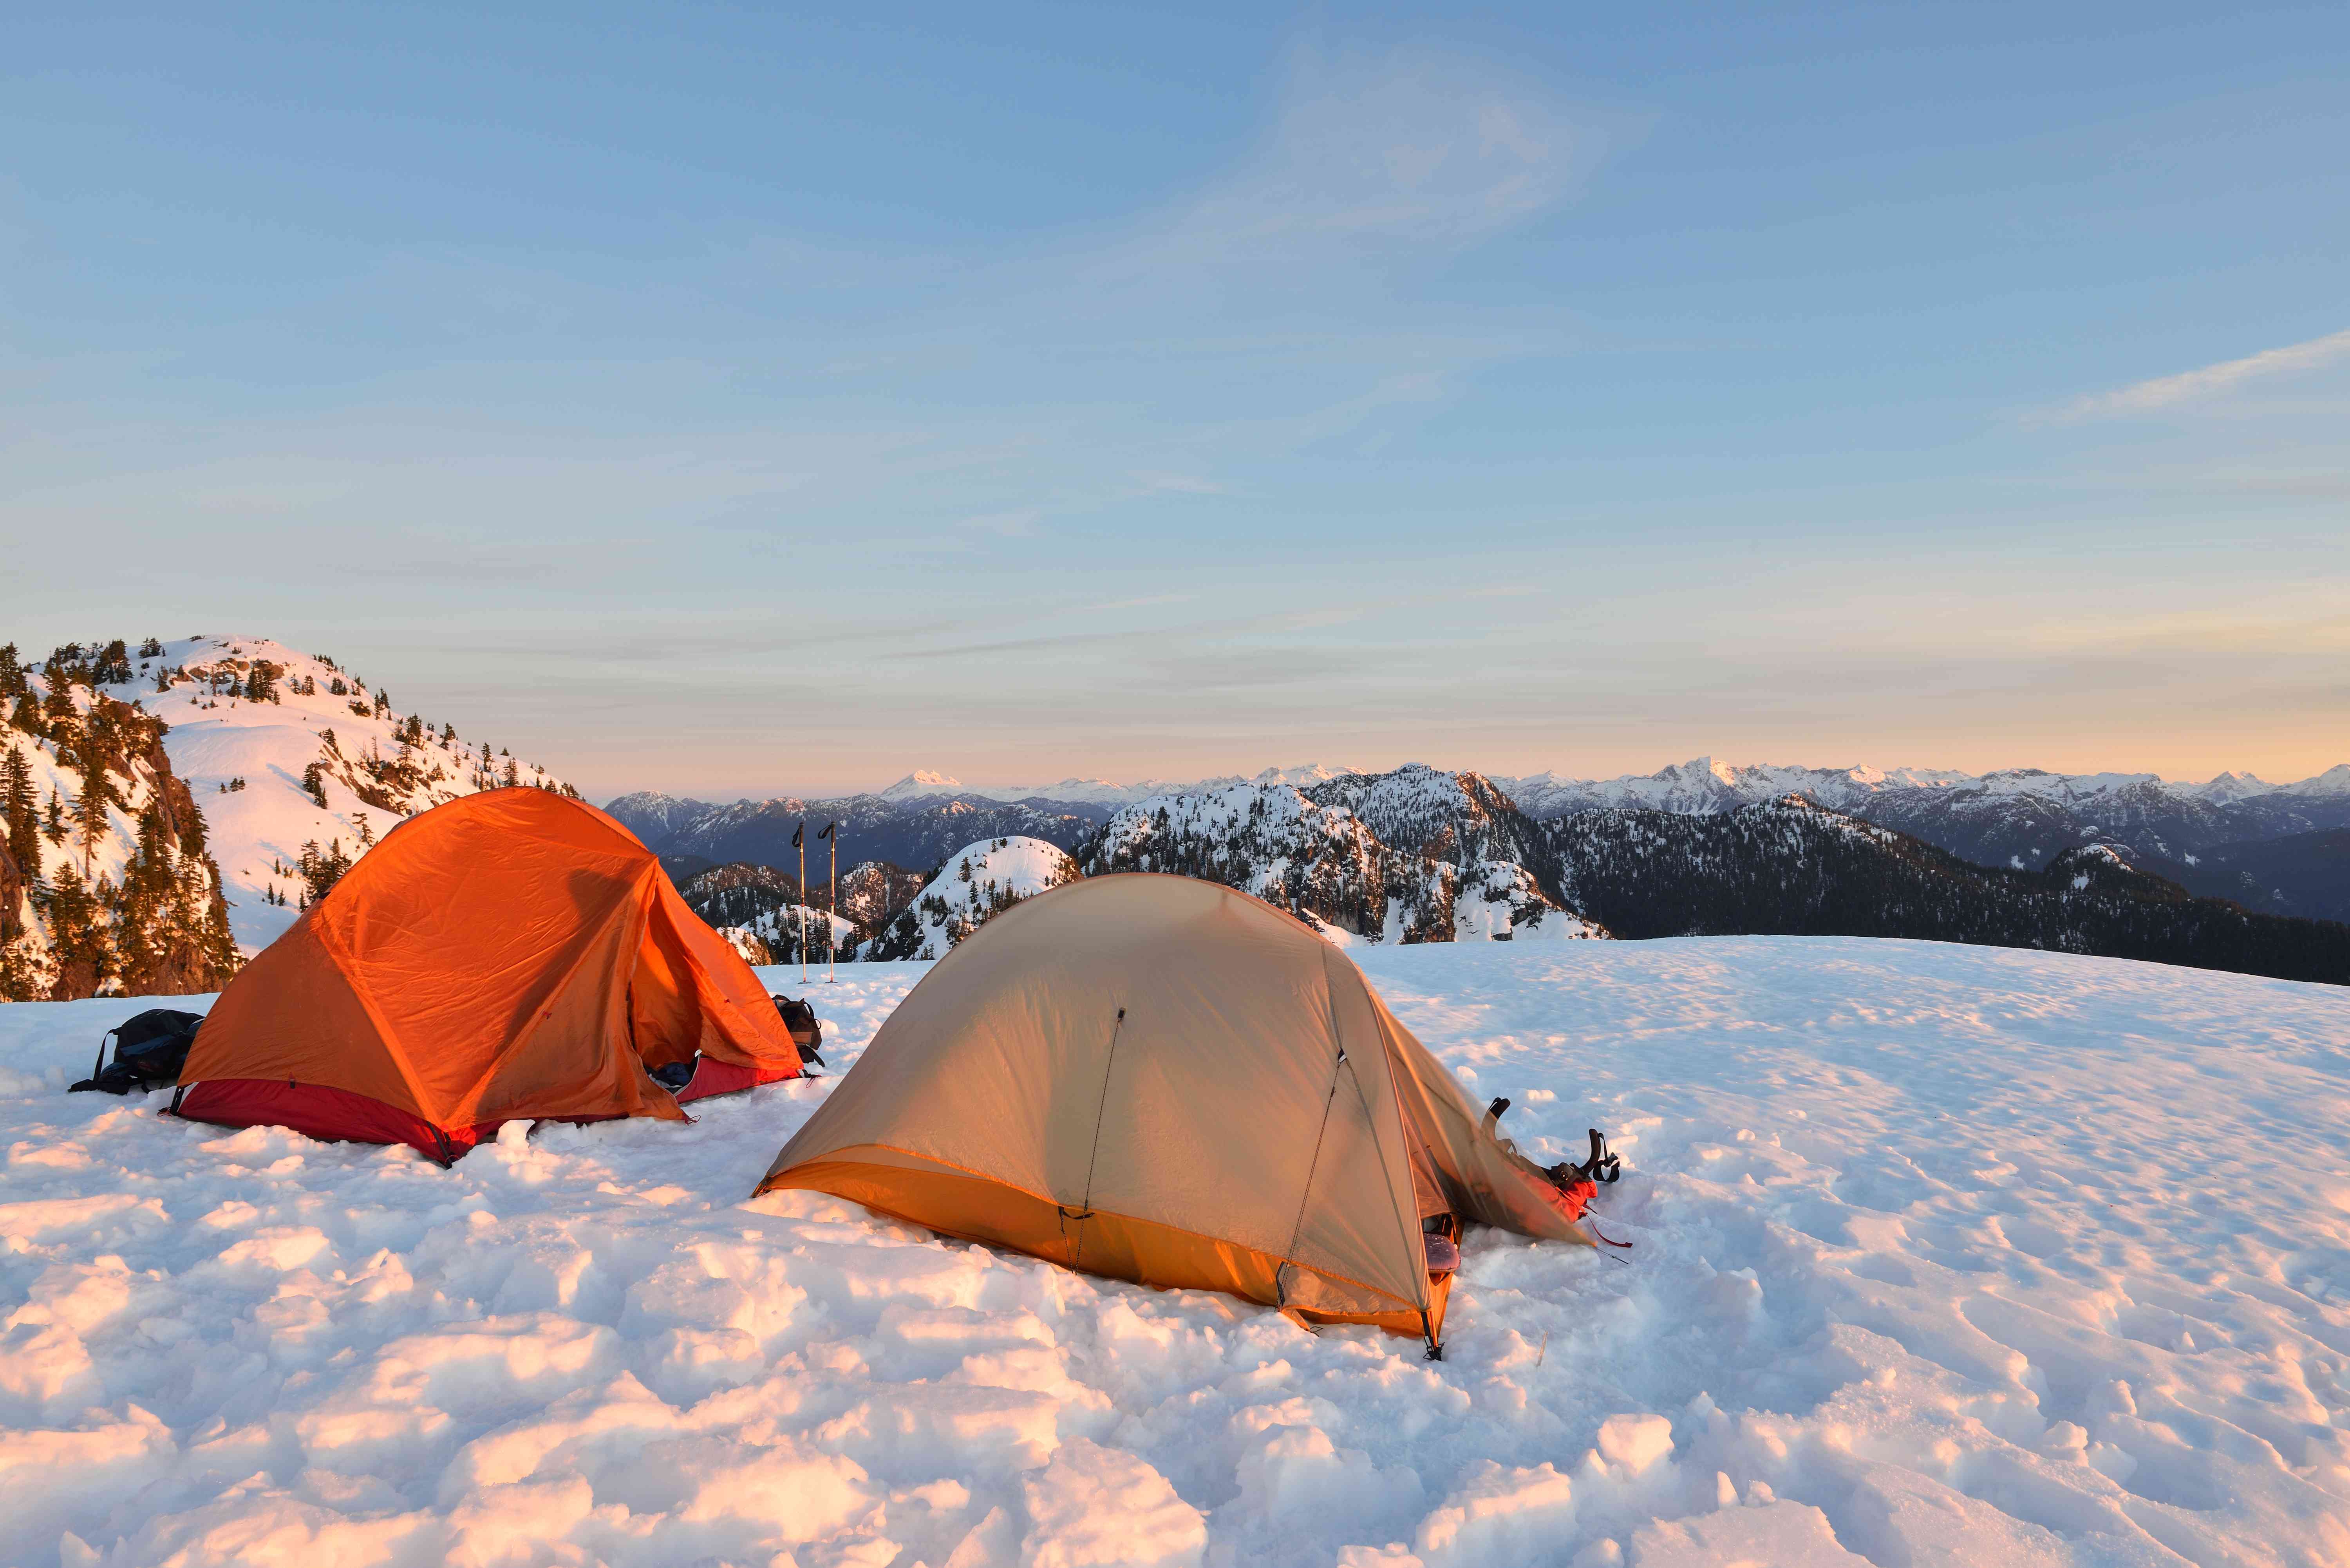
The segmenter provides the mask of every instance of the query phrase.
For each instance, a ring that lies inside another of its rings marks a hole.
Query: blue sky
[[[2350,756],[2350,13],[2339,7],[1482,8],[859,7],[831,16],[702,6],[433,9],[430,7],[64,8],[12,23],[0,85],[0,629],[30,646],[111,634],[254,631],[337,654],[431,714],[512,742],[598,794],[644,785],[720,794],[881,784],[917,764],[987,781],[1196,774],[1312,760],[1609,774],[1685,759],[2308,774]]]

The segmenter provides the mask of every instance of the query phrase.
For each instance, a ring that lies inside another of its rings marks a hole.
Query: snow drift
[[[1627,1260],[1471,1232],[1442,1365],[1372,1329],[1308,1334],[1228,1298],[1128,1287],[936,1239],[827,1199],[743,1196],[832,1080],[784,1084],[711,1105],[698,1125],[519,1128],[444,1172],[411,1153],[159,1120],[160,1096],[125,1103],[59,1093],[123,1002],[0,1007],[0,1479],[11,1501],[0,1556],[10,1563],[603,1563],[1354,1564],[2272,1564],[2341,1562],[2350,1540],[2350,994],[2337,989],[2064,955],[1887,941],[1741,939],[1356,949],[1383,996],[1477,1096],[1515,1096],[1505,1127],[1538,1158],[1576,1153],[1586,1125],[1615,1127],[1630,1169],[1599,1210]],[[820,993],[829,1047],[850,1060],[922,968],[864,965]]]

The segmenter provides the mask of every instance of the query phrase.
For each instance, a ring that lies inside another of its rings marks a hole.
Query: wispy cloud
[[[2350,330],[2344,330],[2302,342],[2165,377],[2147,379],[2107,392],[2080,397],[2043,416],[2052,423],[2147,413],[2223,394],[2258,378],[2315,369],[2350,355]]]
[[[1161,243],[1190,260],[1300,258],[1328,247],[1400,243],[1451,247],[1473,243],[1554,206],[1579,185],[1611,146],[1610,129],[1586,116],[1569,117],[1542,95],[1483,61],[1429,53],[1382,57],[1299,56],[1281,113],[1259,151],[1232,173],[1175,211]]]

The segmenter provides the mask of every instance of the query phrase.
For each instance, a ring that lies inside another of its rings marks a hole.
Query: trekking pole
[[[799,856],[799,868],[796,903],[798,907],[798,944],[803,971],[802,979],[804,986],[807,981],[806,944],[806,893],[805,884],[805,852],[804,842],[805,822],[804,818],[795,828],[793,845]]]
[[[829,860],[829,888],[827,916],[827,984],[834,983],[837,955],[837,842],[834,836],[837,824],[836,820],[828,825],[818,836],[827,841]]]

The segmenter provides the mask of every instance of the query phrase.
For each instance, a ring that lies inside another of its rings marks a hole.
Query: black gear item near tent
[[[771,999],[795,1043],[803,1064],[824,1064],[819,1050],[822,1041],[822,1028],[810,1002],[774,994]]]
[[[72,1085],[68,1092],[94,1090],[120,1096],[175,1085],[204,1016],[173,1010],[157,1009],[140,1012],[102,1037],[92,1077]],[[106,1060],[108,1039],[114,1041],[115,1061],[109,1065]]]

